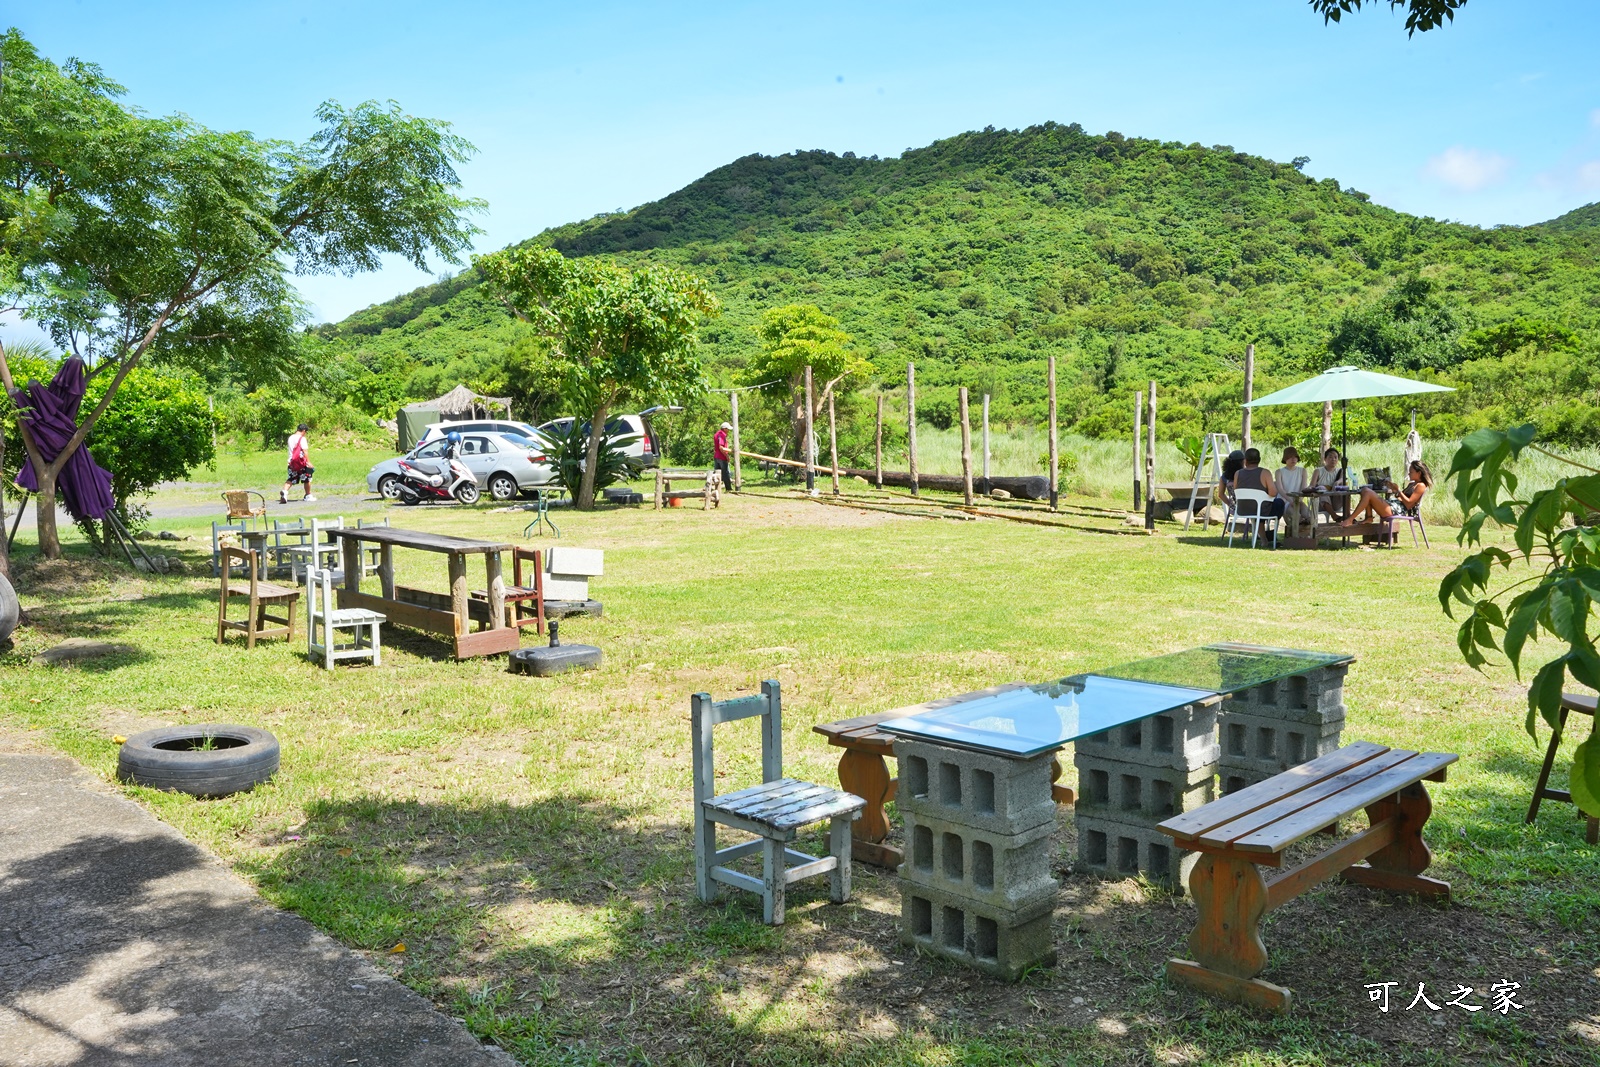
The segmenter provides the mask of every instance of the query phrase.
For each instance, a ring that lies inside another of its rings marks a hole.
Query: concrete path
[[[0,731],[0,1063],[10,1067],[133,1065],[153,1067],[349,1067],[511,1067],[510,1056],[482,1044],[425,1000],[297,917],[266,904],[217,860],[66,757],[21,751]]]

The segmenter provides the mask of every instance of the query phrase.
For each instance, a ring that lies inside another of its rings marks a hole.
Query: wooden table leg
[[[465,554],[451,551],[448,555],[448,570],[451,604],[451,609],[455,616],[455,628],[457,637],[470,631]]]
[[[380,560],[378,572],[383,598],[387,600],[395,600],[395,578],[394,574],[392,544],[381,543],[379,547],[380,555]]]
[[[497,552],[490,552],[485,555],[488,582],[487,589],[490,621],[489,629],[502,629],[506,627],[505,586],[501,554]]]
[[[852,854],[855,859],[892,869],[898,868],[903,856],[901,850],[882,844],[891,829],[883,806],[895,795],[897,780],[890,778],[884,756],[846,748],[840,759],[838,773],[842,789],[865,800],[866,805],[852,830]]]
[[[354,538],[342,538],[342,554],[344,569],[344,588],[351,593],[359,593],[361,580],[361,542]],[[318,565],[315,561],[315,552],[313,552],[313,565]]]
[[[1388,798],[1366,808],[1370,825],[1376,825],[1383,820],[1398,817],[1399,821],[1393,842],[1369,856],[1366,864],[1349,867],[1339,875],[1342,880],[1384,889],[1450,899],[1450,883],[1420,876],[1431,863],[1432,854],[1421,834],[1433,807],[1423,783],[1417,782],[1402,790],[1398,799]]]
[[[1052,799],[1059,805],[1069,806],[1075,804],[1075,794],[1072,788],[1055,784],[1063,774],[1063,770],[1059,755],[1052,760],[1051,777],[1051,787]]]
[[[1169,959],[1166,969],[1168,979],[1206,993],[1280,1013],[1288,1010],[1292,998],[1289,990],[1255,978],[1267,965],[1267,953],[1259,932],[1259,922],[1267,907],[1267,890],[1259,869],[1255,863],[1207,852],[1201,856],[1190,877],[1189,887],[1197,908],[1197,923],[1188,943],[1193,960]]]

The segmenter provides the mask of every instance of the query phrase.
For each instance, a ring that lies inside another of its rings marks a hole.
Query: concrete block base
[[[1024,760],[904,739],[894,742],[899,768],[899,784],[896,800],[901,812],[928,816],[995,833],[1012,834],[1025,832],[1055,819],[1055,804],[1050,793],[1053,752]]]
[[[1024,912],[994,908],[956,895],[902,881],[902,943],[1013,982],[1035,967],[1054,967],[1056,959],[1051,926],[1053,899]]]
[[[982,905],[1021,913],[1046,906],[1055,899],[1060,886],[1050,871],[1051,837],[1056,825],[1048,822],[1018,835],[997,834],[924,814],[904,813],[906,850],[899,872],[901,880],[933,890],[959,895]]]
[[[1142,875],[1151,881],[1182,892],[1189,876],[1199,854],[1176,848],[1173,839],[1150,824],[1121,821],[1080,813],[1076,817],[1079,866],[1107,879],[1120,879]]]
[[[1214,762],[1192,770],[1183,770],[1100,759],[1080,752],[1075,757],[1079,783],[1076,813],[1094,815],[1115,821],[1156,822],[1209,803],[1214,797]]]

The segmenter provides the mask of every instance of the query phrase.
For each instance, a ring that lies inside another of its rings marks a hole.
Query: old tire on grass
[[[280,765],[280,746],[273,734],[255,727],[226,724],[198,724],[163,727],[136,733],[123,744],[119,753],[117,777],[120,781],[202,797],[220,797],[249,790],[273,777]]]
[[[20,605],[14,589],[4,575],[0,575],[0,644],[8,641],[20,618]],[[0,528],[0,536],[4,536],[4,531]]]

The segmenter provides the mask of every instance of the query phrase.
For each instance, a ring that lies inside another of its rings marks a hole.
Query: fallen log
[[[1016,498],[1030,500],[1047,500],[1049,495],[1048,480],[1043,476],[978,478],[974,480],[974,492],[987,496],[992,489],[1002,489]],[[959,475],[933,474],[918,472],[917,479],[919,487],[954,492],[964,492],[963,478]],[[884,484],[907,489],[911,486],[911,474],[907,472],[885,470],[882,475]],[[794,468],[804,468],[804,463],[741,450],[741,454],[757,460]],[[871,470],[840,467],[839,472],[842,476],[859,477],[872,484],[877,474]],[[817,475],[831,475],[834,468],[818,465],[813,468]]]

